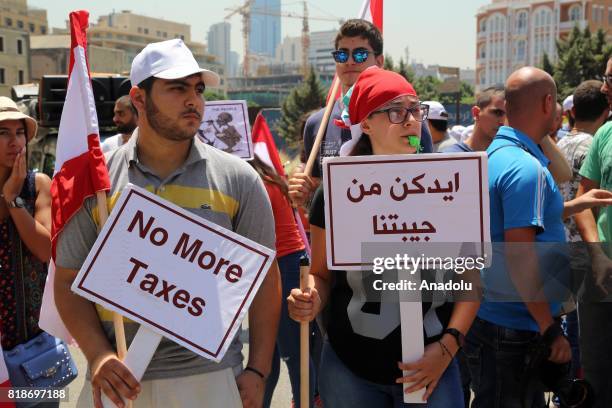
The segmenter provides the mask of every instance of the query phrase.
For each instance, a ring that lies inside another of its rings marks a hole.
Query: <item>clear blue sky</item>
[[[436,64],[464,67],[473,67],[475,63],[475,42],[476,28],[475,17],[478,7],[489,2],[485,0],[384,0],[384,27],[385,49],[396,61],[405,55],[404,50],[407,45],[410,51],[410,58],[426,64]],[[126,9],[138,14],[190,24],[192,39],[201,42],[206,42],[206,34],[210,25],[222,21],[227,13],[224,9],[242,4],[242,0],[58,0],[28,0],[28,5],[47,9],[50,27],[64,27],[69,11],[85,8],[91,12],[90,21],[95,22],[98,16]],[[309,12],[311,16],[332,16],[346,18],[356,17],[363,0],[309,0]],[[232,25],[231,48],[242,55],[241,20],[240,16],[234,16],[230,21]],[[301,20],[283,18],[282,23],[282,36],[300,36]],[[311,20],[310,31],[326,30],[338,27],[334,22]],[[284,11],[301,12],[302,6],[300,1],[282,1]]]

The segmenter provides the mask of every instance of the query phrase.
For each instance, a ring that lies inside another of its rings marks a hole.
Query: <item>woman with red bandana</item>
[[[438,321],[440,329],[434,334],[429,330],[425,332],[425,352],[420,360],[409,363],[401,363],[401,330],[399,322],[399,305],[395,308],[382,308],[380,303],[368,302],[361,308],[349,307],[354,291],[355,272],[328,270],[326,262],[326,246],[323,190],[320,186],[314,197],[310,213],[312,248],[312,263],[309,290],[293,289],[288,299],[289,315],[297,321],[311,321],[325,308],[324,319],[327,332],[319,369],[319,388],[324,406],[335,408],[406,407],[455,408],[464,406],[459,369],[454,357],[475,317],[478,307],[478,302],[464,302],[436,304],[423,302],[423,313]],[[362,72],[347,98],[348,111],[342,118],[350,122],[353,139],[342,147],[341,154],[357,156],[362,155],[417,154],[422,123],[427,116],[427,108],[421,104],[412,85],[396,73],[373,67]],[[402,383],[409,383],[408,393],[426,388],[422,404],[404,404]],[[411,371],[410,375],[404,377],[402,370]],[[388,324],[396,324],[391,332]],[[365,306],[372,310],[364,311]]]

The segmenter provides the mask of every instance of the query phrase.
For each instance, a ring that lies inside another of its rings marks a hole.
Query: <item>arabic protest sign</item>
[[[355,270],[371,268],[372,264],[364,262],[361,255],[361,243],[430,243],[490,242],[486,153],[466,153],[462,154],[438,154],[343,157],[328,159],[324,162],[324,185],[327,247],[328,251],[327,264],[330,269]]]
[[[220,101],[207,101],[203,118],[198,133],[199,138],[205,143],[224,151],[237,156],[243,159],[249,160],[253,158],[253,147],[246,100],[222,100]]]
[[[222,359],[270,266],[274,259],[274,251],[199,217],[136,186],[128,185],[120,197],[108,221],[103,228],[72,286],[74,292],[110,310],[116,311],[204,357],[218,362]]]
[[[411,254],[413,260],[435,253],[440,245],[425,245],[431,243],[457,243],[458,254],[463,242],[480,243],[490,242],[489,221],[489,202],[487,174],[487,157],[485,153],[466,153],[462,154],[435,154],[344,157],[325,159],[323,169],[326,227],[327,264],[330,269],[347,270],[347,282],[352,290],[352,313],[361,313],[361,305],[368,301],[365,282],[379,282],[374,262],[367,255],[368,250],[379,256],[386,255],[393,264],[393,255],[400,251]],[[440,334],[443,328],[432,312],[423,316],[420,289],[413,293],[408,290],[399,290],[398,304],[389,300],[390,291],[379,292],[380,311],[375,315],[370,314],[366,321],[376,320],[375,325],[392,330],[400,323],[402,343],[402,361],[415,362],[424,355],[423,327],[428,334]],[[394,285],[408,281],[412,273],[412,281],[420,281],[422,267],[416,267],[411,270],[397,268]],[[404,403],[422,403],[423,390],[404,395]],[[475,252],[486,253],[488,249],[482,244]],[[396,321],[398,308],[400,321]],[[404,384],[405,391],[411,384]],[[404,376],[412,374],[404,370]]]

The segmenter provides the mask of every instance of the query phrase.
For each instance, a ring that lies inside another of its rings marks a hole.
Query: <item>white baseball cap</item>
[[[164,79],[174,79],[183,78],[196,73],[202,73],[202,79],[207,86],[218,86],[220,82],[219,76],[214,72],[200,67],[189,49],[181,39],[172,39],[167,41],[152,43],[148,44],[134,59],[131,66],[130,79],[132,85],[137,85],[148,78],[153,77]]]
[[[563,112],[571,110],[573,106],[573,95],[569,95],[571,96],[566,97],[564,101],[563,102]]]
[[[434,101],[427,101],[422,103],[429,106],[429,112],[426,118],[433,120],[439,120],[448,121],[448,114],[444,107],[441,103]]]

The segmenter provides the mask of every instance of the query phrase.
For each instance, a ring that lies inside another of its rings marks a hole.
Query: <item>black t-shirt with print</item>
[[[395,380],[403,375],[398,368],[397,363],[402,360],[400,316],[399,304],[395,302],[364,302],[363,286],[372,285],[371,280],[375,278],[372,272],[332,270],[332,285],[324,316],[328,339],[335,352],[341,360],[353,373],[366,380],[381,384],[395,384]],[[424,319],[430,313],[428,321],[432,321],[442,329],[447,327],[453,307],[451,303],[445,303],[432,310],[430,302],[423,302],[422,307]],[[310,211],[310,224],[325,229],[323,185],[315,192]],[[428,338],[425,329],[423,328],[426,345],[440,339],[439,333]]]

